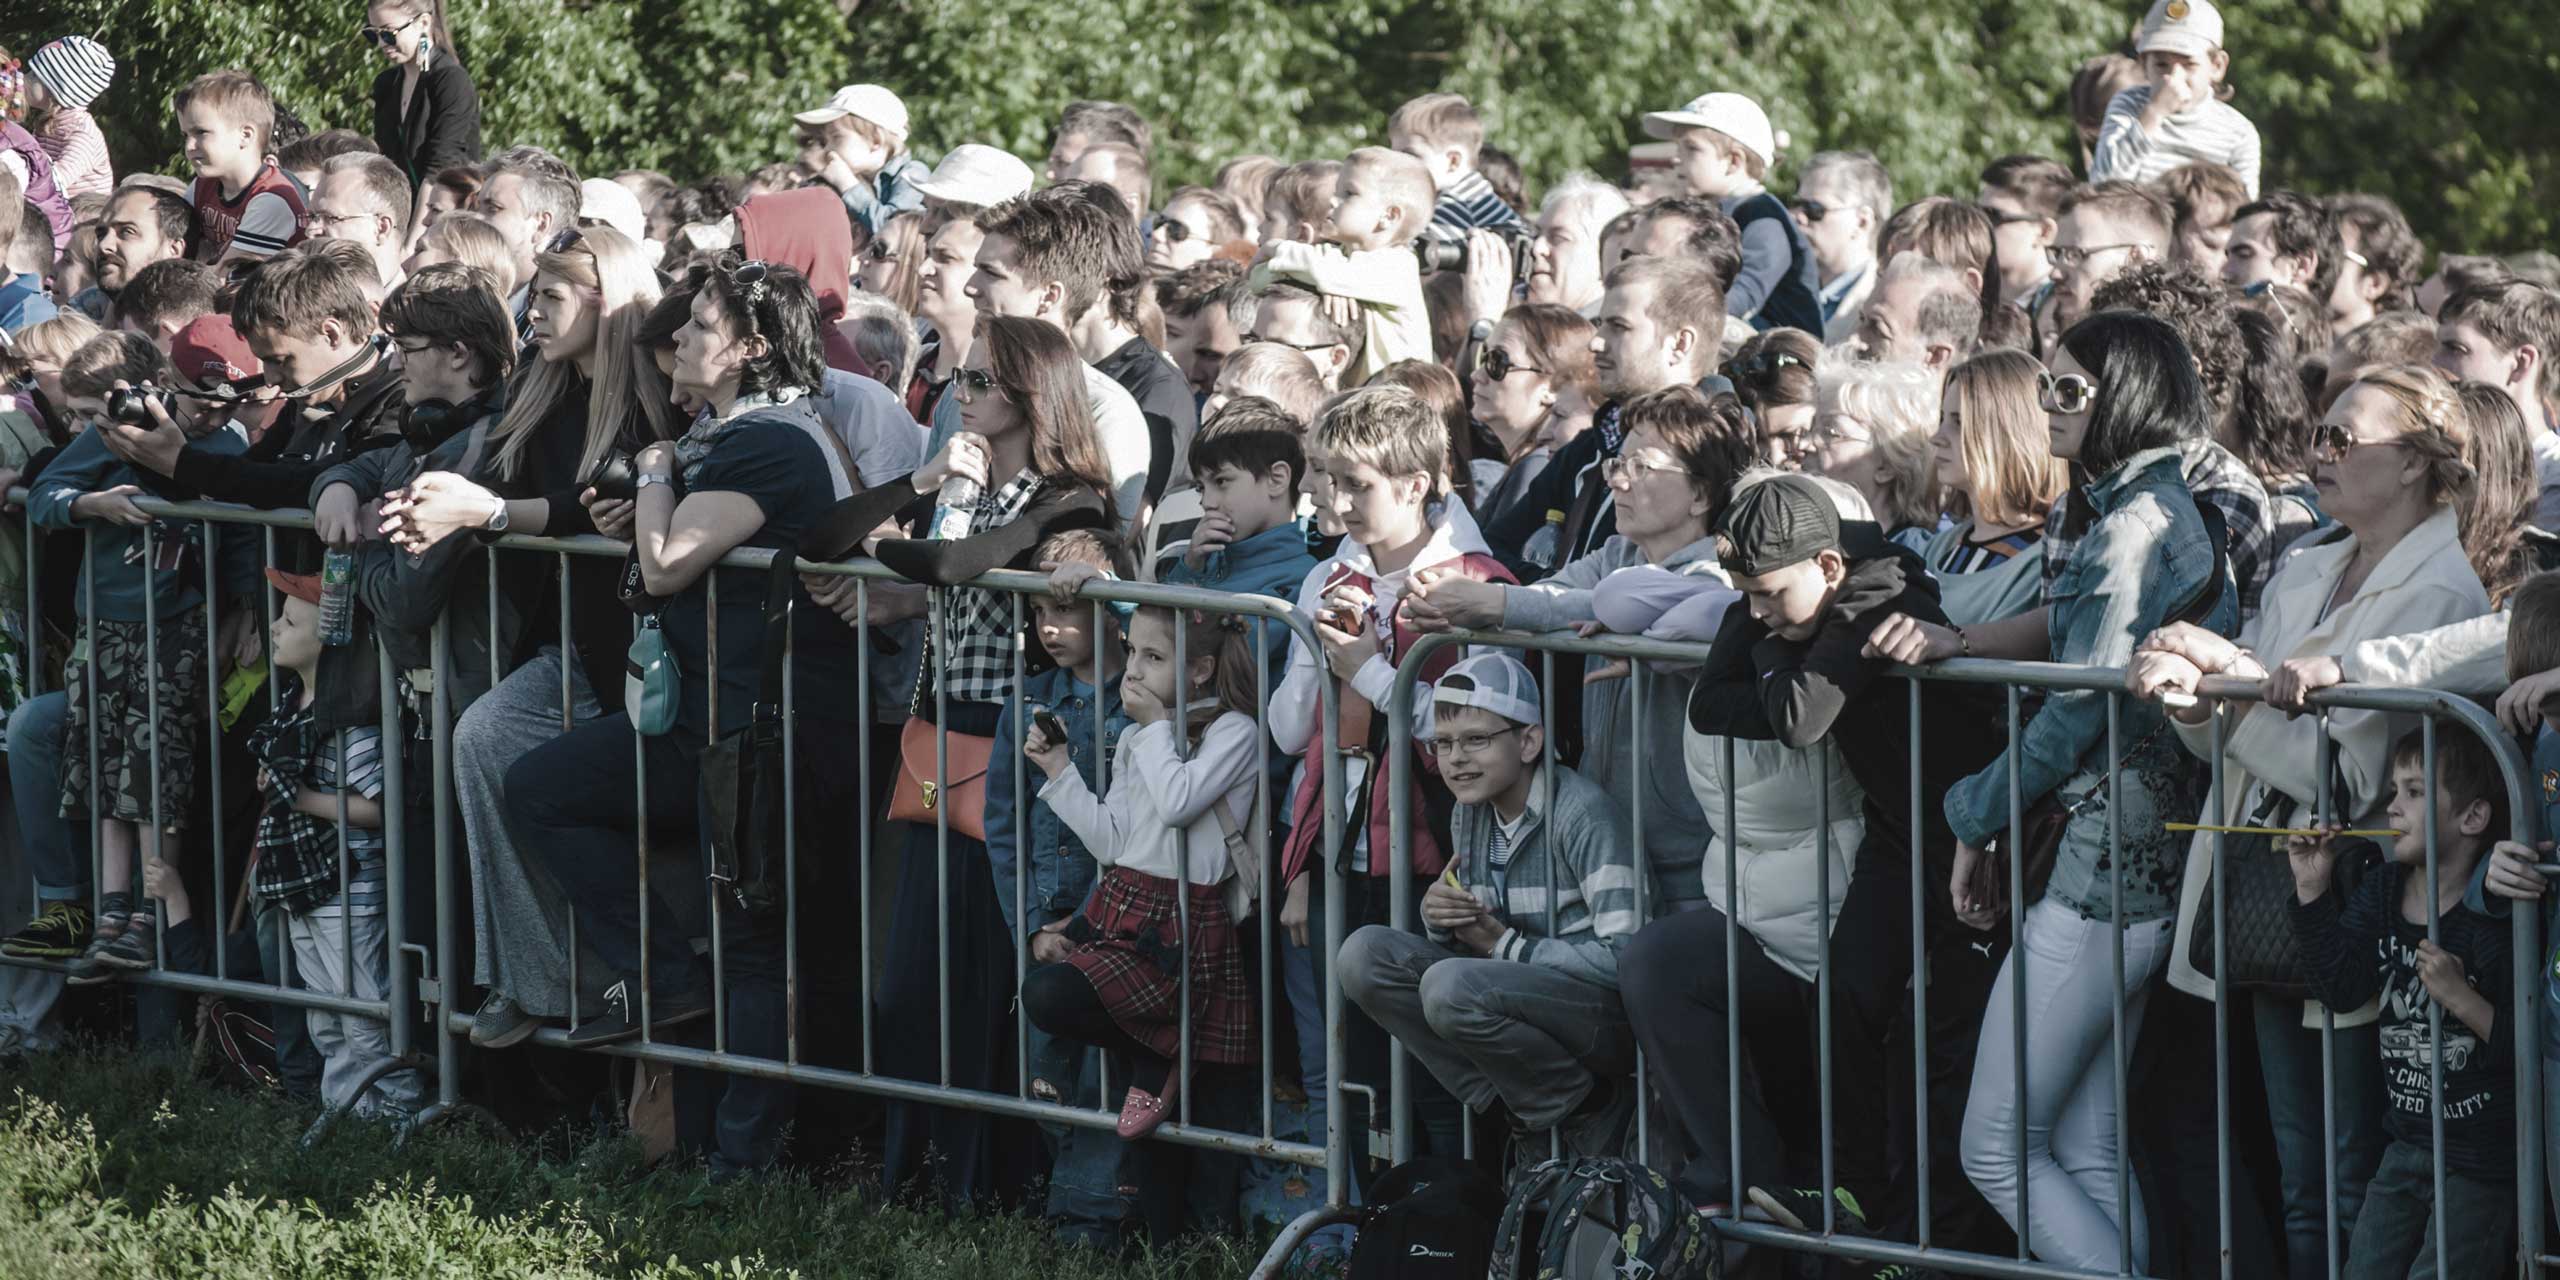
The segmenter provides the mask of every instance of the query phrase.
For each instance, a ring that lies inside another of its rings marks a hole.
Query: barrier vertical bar
[[[1913,1058],[1916,1176],[1916,1244],[1924,1251],[1932,1244],[1933,1199],[1931,1183],[1928,982],[1925,903],[1927,862],[1924,853],[1928,829],[1925,819],[1923,688],[1918,679],[1906,679],[1908,692],[1911,860],[1910,924],[1912,943]]]
[[[165,726],[159,709],[159,670],[157,646],[157,599],[159,583],[156,568],[155,540],[157,520],[142,525],[143,598],[145,618],[145,660],[143,672],[149,728],[147,756],[151,772],[149,783],[150,822],[144,839],[137,839],[136,889],[142,889],[148,864],[165,862],[167,832],[162,785]],[[169,912],[166,900],[155,900],[154,922],[155,942],[152,970],[157,971],[167,968]],[[214,913],[218,931],[219,912]]]
[[[382,819],[385,926],[385,1014],[392,1058],[407,1059],[412,1047],[414,989],[396,981],[406,929],[407,794],[406,763],[401,742],[397,668],[377,630],[377,690],[384,709],[383,727],[378,733],[383,788]],[[343,993],[352,998],[358,993],[357,971],[353,963],[354,913],[352,901],[341,898],[342,932],[351,959]],[[444,912],[445,867],[439,863],[436,891],[439,918]],[[353,787],[343,768],[337,778],[342,800]],[[440,720],[429,727],[437,742],[443,742]],[[448,979],[439,957],[439,979]],[[439,663],[436,677],[444,675]]]
[[[724,934],[725,902],[735,885],[716,881],[704,876],[712,974],[712,1035],[715,1052],[727,1053],[728,1032]],[[718,741],[721,726],[719,663],[720,639],[719,614],[719,584],[722,571],[715,565],[704,572],[706,639],[706,749]],[[650,908],[645,897],[640,906],[644,913]],[[707,856],[697,864],[708,871]]]
[[[1637,780],[1647,778],[1645,713],[1649,703],[1645,695],[1646,664],[1632,655],[1629,659],[1629,727],[1633,742],[1632,771]],[[1651,864],[1646,851],[1642,784],[1632,790],[1632,844],[1634,852],[1637,921],[1650,919]],[[1645,1152],[1648,1133],[1642,1104],[1648,1093],[1648,1066],[1640,1050],[1636,1054],[1634,1078],[1636,1091],[1635,1125],[1638,1153]],[[1553,869],[1555,838],[1551,829],[1548,843],[1550,903],[1560,891]],[[1548,822],[1552,825],[1554,787],[1551,770],[1547,780]],[[1555,1155],[1561,1155],[1561,1125],[1550,1131]]]
[[[861,621],[856,625],[857,718],[857,756],[862,783],[857,799],[859,818],[855,899],[861,998],[867,1003],[861,1029],[861,1073],[874,1074],[875,1019],[867,1004],[873,997],[871,894],[874,846],[873,782],[871,657],[872,641],[867,578],[855,577],[856,612]]]
[[[1029,882],[1027,867],[1031,852],[1027,760],[1014,760],[1010,775],[1013,781],[1011,801],[1015,817],[1014,884],[1014,911],[1008,923],[1013,944],[1016,993],[1020,993],[1027,977],[1030,934],[1027,927]],[[1008,712],[1017,737],[1013,745],[1016,755],[1031,726],[1024,689],[1027,678],[1027,658],[1020,595],[1008,593],[1011,629],[1011,685],[1007,694]],[[1018,998],[1013,1002],[1017,1067],[1017,1096],[1030,1098],[1029,1025],[1026,1005]],[[998,738],[997,750],[1007,746]]]
[[[1737,742],[1731,735],[1722,736],[1724,817],[1720,835],[1724,850],[1726,895],[1722,908],[1726,916],[1721,931],[1725,942],[1724,975],[1726,988],[1728,1128],[1727,1222],[1739,1222],[1745,1205],[1740,1140],[1742,1129],[1741,1077],[1743,1064],[1740,1032],[1738,967],[1741,929],[1732,914],[1739,909],[1738,862]],[[1829,911],[1827,899],[1821,909]]]
[[[1834,1143],[1836,1120],[1834,1113],[1832,1008],[1835,977],[1832,970],[1830,927],[1817,928],[1817,1068],[1820,1188],[1822,1197],[1822,1234],[1827,1238],[1837,1231]],[[1830,908],[1830,865],[1833,855],[1831,798],[1831,751],[1817,749],[1813,752],[1817,795],[1816,837],[1817,841],[1816,879],[1817,901],[1826,915]],[[1728,930],[1740,927],[1728,919]],[[1740,1143],[1740,1133],[1737,1128],[1733,1141]]]
[[[1186,831],[1176,830],[1177,865],[1175,903],[1177,918],[1177,935],[1184,942],[1178,954],[1177,1055],[1174,1080],[1179,1124],[1190,1125],[1193,1090],[1188,1087],[1193,1060],[1192,959],[1189,900],[1191,883],[1189,842]],[[1188,661],[1188,610],[1171,610],[1174,652],[1173,659],[1174,701],[1171,738],[1176,762],[1188,761],[1187,738],[1193,713]],[[1208,800],[1213,809],[1224,804],[1224,797],[1212,792]]]
[[[2429,946],[2441,948],[2440,924],[2438,799],[2441,782],[2436,740],[2437,727],[2434,715],[2423,717],[2420,727],[2427,799],[2423,816],[2424,860],[2427,918],[2425,936]],[[2443,1031],[2444,1006],[2442,1000],[2427,1000],[2428,1038],[2431,1204],[2446,1206],[2443,1075],[2444,1040]],[[2449,1276],[2444,1212],[2431,1213],[2435,1276]]]
[[[2339,1280],[2342,1270],[2342,1243],[2337,1204],[2339,1175],[2336,1145],[2335,1012],[2321,1002],[2321,1076],[2323,1157],[2324,1247],[2330,1280]],[[2330,785],[2333,746],[2329,710],[2324,706],[2316,712],[2315,774],[2317,826],[2324,828],[2339,816],[2332,813],[2333,790]]]
[[[1270,771],[1258,754],[1253,775],[1253,802],[1250,808],[1251,832],[1257,880],[1255,898],[1261,905],[1262,928],[1258,930],[1258,972],[1263,980],[1258,983],[1261,1135],[1267,1141],[1275,1138],[1275,1064],[1273,1050],[1274,986],[1281,982],[1280,931],[1275,893],[1276,872],[1271,863],[1269,841],[1271,825]],[[1266,753],[1272,738],[1267,720],[1271,699],[1269,684],[1269,627],[1257,619],[1252,625],[1257,747]]]
[[[2019,1103],[2014,1113],[2013,1130],[2017,1184],[2015,1217],[2017,1258],[2023,1263],[2030,1258],[2029,1167],[2025,1134],[2025,1100],[2028,1096],[2025,949],[2023,942],[2023,917],[2025,910],[2024,858],[2016,855],[2022,850],[2023,812],[2021,769],[2021,690],[2015,683],[2005,684],[2006,763],[2009,821],[2006,828],[2011,880],[2008,910],[2011,933],[2012,1065]]]
[[[935,729],[935,798],[937,921],[937,1015],[939,1083],[947,1088],[952,1084],[951,988],[952,984],[949,823],[948,810],[940,802],[949,787],[948,731],[949,703],[946,680],[937,671],[934,681]],[[949,661],[950,649],[949,618],[952,593],[941,588],[928,593],[936,639],[930,651],[937,661]]]
[[[1343,811],[1347,787],[1342,758],[1340,690],[1332,679],[1315,680],[1321,718],[1315,747],[1323,802],[1323,843],[1316,853],[1317,864],[1304,874],[1334,876],[1338,881],[1326,895],[1323,944],[1326,956],[1338,956],[1344,941],[1346,916],[1344,897],[1348,881],[1341,863],[1347,817]],[[1325,1152],[1328,1207],[1338,1210],[1348,1203],[1351,1181],[1347,1090],[1344,1075],[1347,1048],[1343,993],[1336,965],[1328,965],[1322,994],[1325,1010],[1328,1110]],[[1321,638],[1303,612],[1293,614],[1300,640],[1322,661]]]
[[[2231,1142],[2230,1007],[2227,964],[2216,963],[2213,978],[2213,1005],[2215,1012],[2215,1082],[2218,1239],[2221,1275],[2229,1280],[2233,1266],[2233,1203]],[[2228,703],[2216,703],[2211,722],[2211,781],[2206,812],[2215,825],[2228,824],[2225,754],[2231,711]],[[2227,832],[2212,832],[2212,926],[2216,958],[2230,955],[2227,933],[2228,891]]]
[[[448,1107],[460,1102],[460,1041],[452,1031],[452,1013],[470,975],[457,971],[459,913],[453,900],[456,852],[456,814],[453,807],[453,678],[450,635],[446,616],[439,616],[430,630],[430,666],[434,687],[428,702],[432,721],[430,761],[433,813],[434,912],[436,996],[432,1023],[438,1064],[439,1105]],[[405,945],[405,914],[394,914],[389,946],[396,972]],[[492,585],[495,581],[494,552],[482,552]],[[493,645],[490,651],[493,665],[500,651]],[[389,878],[405,880],[405,870]]]
[[[228,884],[222,798],[222,761],[225,753],[220,749],[223,699],[219,590],[216,576],[217,540],[221,535],[210,520],[204,523],[206,549],[201,558],[204,577],[203,598],[207,617],[206,644],[206,668],[207,732],[214,749],[207,751],[209,813],[215,816],[208,824],[215,875],[212,882],[210,910],[214,923],[210,931],[218,943],[212,948],[216,979],[228,981],[228,947],[219,943],[227,935],[229,922],[222,909],[225,890]],[[35,556],[29,556],[30,575]]]
[[[2135,1196],[2128,1167],[2127,1076],[2127,1020],[2125,977],[2122,831],[2120,824],[2122,775],[2126,766],[2121,747],[2121,694],[2110,690],[2106,696],[2108,827],[2111,927],[2111,1058],[2115,1137],[2113,1157],[2120,1273],[2133,1273],[2132,1206]]]
[[[800,1062],[800,1020],[802,989],[800,979],[797,903],[797,830],[799,795],[796,744],[796,629],[792,619],[799,606],[796,586],[779,619],[768,615],[765,625],[785,627],[781,719],[784,784],[783,791],[785,872],[783,913],[784,957],[785,1062],[796,1065]],[[796,558],[791,549],[775,551],[776,556]],[[756,731],[752,714],[749,727],[750,739]],[[762,708],[753,708],[754,714],[761,714]],[[764,696],[760,684],[757,697]]]

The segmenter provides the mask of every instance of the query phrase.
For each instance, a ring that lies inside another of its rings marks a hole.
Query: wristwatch
[[[1471,325],[1468,336],[1471,341],[1480,344],[1489,341],[1496,327],[1496,320],[1489,318],[1480,318]]]
[[[641,473],[636,478],[634,486],[635,499],[639,490],[656,485],[672,486],[672,478],[668,475],[653,473]]]
[[[503,534],[509,530],[510,522],[507,500],[502,497],[493,497],[493,505],[491,513],[482,526],[486,532]]]

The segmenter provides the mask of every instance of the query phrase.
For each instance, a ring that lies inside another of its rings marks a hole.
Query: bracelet
[[[653,473],[641,473],[636,478],[634,484],[635,498],[639,491],[652,486],[671,486],[672,480],[670,476]]]
[[[1964,627],[1958,625],[1955,629],[1960,645],[1960,656],[1966,658],[1972,657],[1969,636]]]

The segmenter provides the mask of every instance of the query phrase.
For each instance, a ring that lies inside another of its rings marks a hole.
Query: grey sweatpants
[[[1487,1111],[1497,1099],[1531,1132],[1552,1129],[1582,1102],[1598,1076],[1623,1076],[1633,1070],[1634,1039],[1618,992],[1529,963],[1464,956],[1423,936],[1372,924],[1345,940],[1336,967],[1345,994],[1429,1068],[1435,1078],[1472,1111]]]
[[[508,769],[524,754],[562,734],[562,659],[559,650],[547,647],[473,703],[457,721],[453,759],[458,808],[468,840],[476,982],[510,998],[535,1017],[569,1017],[568,917],[563,896],[539,862],[524,855],[505,817],[503,786]],[[578,664],[567,663],[573,719],[583,723],[602,714]],[[589,989],[588,1006],[614,976],[586,964],[579,975]]]
[[[393,1071],[359,1092],[358,1083],[392,1056],[387,1024],[377,1018],[313,1009],[305,1014],[310,1041],[322,1057],[321,1097],[327,1105],[365,1117],[398,1120],[414,1114],[425,1097],[424,1079],[413,1069]],[[378,909],[350,914],[334,902],[287,918],[295,972],[306,990],[361,1000],[382,1000],[390,986],[387,920]]]

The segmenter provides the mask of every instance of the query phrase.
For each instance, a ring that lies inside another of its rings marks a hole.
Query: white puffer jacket
[[[1687,730],[1683,736],[1683,752],[1690,783],[1715,837],[1709,842],[1702,865],[1706,894],[1719,910],[1752,934],[1778,965],[1811,982],[1818,966],[1820,940],[1835,920],[1848,891],[1854,859],[1863,836],[1863,793],[1829,739],[1799,751],[1773,741],[1733,740],[1732,779],[1727,778],[1725,738]],[[1822,801],[1820,782],[1827,775],[1829,790],[1829,902],[1822,910],[1820,874]],[[1737,857],[1737,902],[1727,902],[1727,857]],[[1727,793],[1733,800],[1733,830],[1727,832]]]

